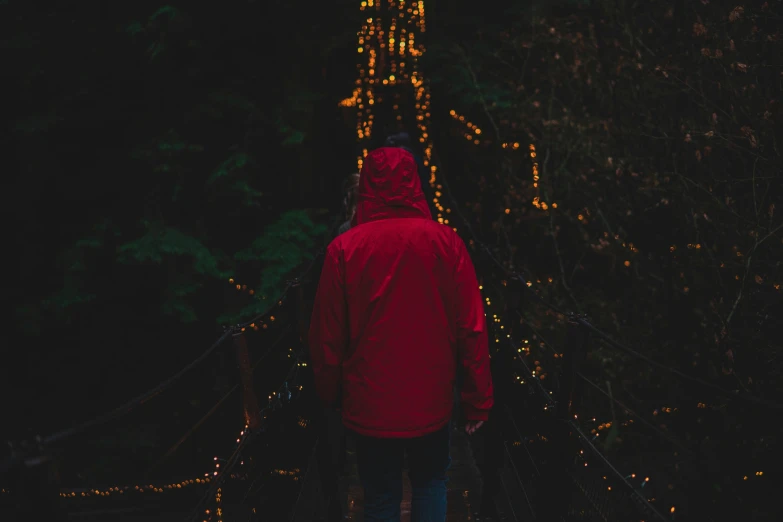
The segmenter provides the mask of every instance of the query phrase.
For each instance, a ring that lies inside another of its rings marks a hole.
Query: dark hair
[[[359,180],[359,173],[352,173],[346,180],[343,185],[343,189],[344,197],[343,202],[346,218],[350,220],[352,218],[356,208]]]
[[[400,132],[388,136],[385,141],[385,146],[390,147],[398,147],[410,149],[411,147],[411,142],[410,135],[406,132]]]
[[[385,146],[400,148],[407,151],[413,156],[421,182],[422,189],[426,192],[429,185],[429,169],[426,168],[419,153],[414,152],[411,142],[410,135],[406,132],[402,131],[397,133],[389,135],[385,141]]]
[[[354,173],[351,173],[344,181],[342,186],[342,190],[344,193],[358,186],[360,174],[358,172]]]

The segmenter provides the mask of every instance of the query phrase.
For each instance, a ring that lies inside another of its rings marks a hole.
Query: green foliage
[[[264,3],[239,2],[220,10],[198,5],[130,4],[99,21],[89,8],[76,18],[67,6],[51,7],[43,18],[23,8],[23,2],[3,2],[4,15],[15,21],[7,36],[9,50],[20,56],[10,66],[8,87],[16,91],[7,116],[25,158],[19,170],[19,192],[36,195],[30,201],[22,197],[13,212],[69,216],[43,225],[41,220],[27,219],[19,228],[19,251],[31,252],[18,279],[36,282],[19,293],[26,298],[16,311],[17,325],[27,334],[95,319],[117,301],[148,310],[150,303],[127,303],[130,290],[144,286],[156,313],[176,321],[213,320],[214,309],[228,277],[238,270],[258,273],[258,295],[271,294],[307,256],[322,231],[303,211],[284,216],[264,234],[262,229],[289,207],[288,200],[300,191],[279,190],[278,175],[267,166],[286,164],[294,186],[313,176],[306,162],[291,161],[291,154],[312,154],[304,146],[314,124],[315,104],[325,103],[323,92],[310,86],[322,63],[318,54],[355,37],[355,24],[347,18],[342,25],[323,19],[323,13],[345,7],[350,1],[314,13],[282,0]],[[257,14],[268,16],[293,43],[269,55],[258,55],[258,49],[270,49],[279,43],[275,34],[257,31]],[[51,154],[37,154],[47,141],[82,145],[64,146]],[[67,37],[72,32],[92,31],[90,42]],[[312,56],[306,52],[314,38],[324,42]],[[90,228],[91,219],[102,225]]]
[[[257,109],[257,106],[255,102],[241,94],[236,92],[225,90],[211,92],[207,98],[213,103],[223,107],[243,111],[248,113]]]
[[[144,233],[137,238],[123,242],[117,248],[117,262],[132,266],[156,266],[168,271],[168,285],[162,290],[164,299],[160,306],[161,313],[184,323],[190,323],[199,319],[194,304],[209,285],[213,287],[229,278],[236,265],[258,267],[261,275],[255,298],[238,312],[230,312],[218,318],[220,323],[235,322],[262,312],[268,308],[270,300],[279,294],[294,270],[311,259],[317,244],[326,232],[326,227],[312,221],[307,212],[294,209],[283,214],[246,248],[236,253],[232,258],[217,250],[211,249],[200,240],[178,229],[159,222],[143,222]],[[29,333],[34,334],[39,330],[42,311],[54,313],[57,319],[68,323],[80,306],[93,302],[100,296],[88,290],[90,256],[104,247],[104,241],[100,235],[94,235],[77,241],[61,255],[60,262],[64,272],[64,286],[44,300],[41,307],[29,306],[20,308],[16,313],[19,321]],[[103,233],[113,230],[103,224],[94,229]],[[247,187],[248,194],[253,195],[253,190]]]
[[[198,316],[193,305],[198,291],[204,287],[201,283],[186,280],[170,284],[166,291],[166,299],[162,302],[161,310],[164,315],[176,318],[183,323],[192,323],[198,320]]]
[[[240,195],[242,199],[241,198],[242,205],[247,207],[260,205],[259,201],[263,196],[264,194],[250,186],[247,181],[239,180],[231,185],[232,190]]]
[[[160,264],[170,256],[185,256],[191,260],[190,267],[194,274],[222,278],[228,273],[220,270],[220,261],[213,254],[201,241],[174,228],[168,227],[158,222],[144,222],[143,225],[147,230],[143,236],[122,245],[118,248],[119,261],[123,263]]]
[[[53,108],[43,108],[24,119],[17,122],[14,126],[14,130],[19,133],[28,135],[48,130],[54,127],[60,119]]]
[[[260,191],[251,186],[248,174],[250,169],[255,166],[255,162],[252,156],[246,153],[238,152],[233,154],[219,165],[212,173],[206,183],[208,187],[220,185],[227,189],[229,194],[232,198],[238,196],[240,197],[241,204],[246,207],[260,206],[260,201],[264,194]]]
[[[221,179],[229,177],[232,174],[242,169],[252,162],[252,159],[250,155],[245,153],[236,153],[231,156],[220,164],[215,170],[207,181],[208,185],[212,184]]]
[[[134,36],[144,31],[144,29],[141,23],[137,21],[132,21],[134,22],[129,23],[127,27],[126,28],[127,33],[131,35],[132,36]]]
[[[202,145],[185,141],[175,129],[170,129],[159,137],[144,145],[136,147],[131,154],[132,158],[143,161],[156,173],[162,173],[181,172],[182,164],[190,161],[190,156],[205,151]]]
[[[292,251],[272,225],[268,244],[253,239],[264,237],[264,226],[275,222],[286,209],[322,200],[317,191],[323,168],[312,169],[307,139],[321,123],[317,104],[334,105],[316,80],[333,44],[354,41],[356,24],[341,12],[347,6],[358,16],[354,0],[307,7],[284,0],[228,2],[217,7],[199,3],[125,2],[104,10],[98,2],[50,4],[44,9],[30,9],[30,2],[1,0],[6,55],[4,118],[11,132],[15,152],[7,169],[13,189],[6,205],[10,216],[8,253],[19,267],[8,281],[16,307],[10,338],[25,338],[24,363],[8,380],[9,389],[21,388],[45,374],[36,409],[20,403],[3,414],[21,427],[36,425],[45,433],[104,406],[71,383],[82,382],[101,388],[108,367],[96,368],[108,350],[118,367],[132,360],[157,359],[147,378],[164,377],[172,367],[192,358],[221,313],[231,310],[238,318],[265,307],[265,301],[238,302],[248,294],[224,292],[229,275],[254,274],[243,281],[268,291],[268,299],[320,243],[319,228],[305,218],[285,221],[283,226],[302,229],[309,242],[294,234]],[[99,462],[85,475],[123,483],[159,440],[155,433],[130,433],[129,441],[103,440],[101,446],[120,448],[119,454]],[[138,382],[119,380],[107,393],[120,403]],[[61,367],[64,356],[93,363]],[[259,21],[273,23],[275,31],[259,30]],[[278,259],[271,252],[280,246],[284,254]],[[239,261],[233,257],[239,249],[247,250]],[[338,11],[337,20],[322,15]]]
[[[161,7],[152,14],[149,18],[151,22],[156,20],[159,18],[166,18],[170,20],[182,15],[181,14],[180,10],[173,6],[169,5],[166,5]]]
[[[14,311],[14,320],[21,332],[25,335],[31,337],[36,337],[40,336],[44,319],[42,313],[41,307],[37,304],[29,304],[18,306]]]
[[[229,272],[221,267],[227,264],[227,260],[213,252],[198,239],[181,231],[158,222],[153,223],[145,222],[146,233],[136,239],[123,243],[118,249],[118,262],[126,264],[153,265],[168,265],[175,263],[178,271],[170,276],[170,285],[165,289],[165,299],[160,308],[164,315],[174,317],[183,322],[188,323],[197,320],[197,315],[193,306],[193,299],[205,280],[221,280],[228,277]]]
[[[236,253],[234,259],[239,264],[251,264],[260,268],[260,282],[256,289],[254,299],[237,313],[225,314],[218,320],[222,323],[234,323],[259,314],[267,310],[277,296],[281,293],[289,278],[297,275],[293,272],[307,261],[311,261],[317,243],[328,231],[325,226],[314,222],[305,211],[299,210],[284,212],[276,222],[266,228],[264,234],[253,241],[247,248]]]
[[[251,243],[249,247],[237,253],[235,257],[236,261],[243,261],[260,260],[265,262],[298,259],[302,248],[309,249],[313,240],[325,234],[327,230],[323,225],[314,223],[305,211],[299,210],[293,210],[283,213],[277,221],[265,229],[265,234]]]
[[[22,306],[17,312],[26,332],[32,335],[40,334],[41,321],[45,315],[51,315],[55,320],[68,324],[84,305],[94,302],[98,296],[89,286],[89,271],[93,259],[104,247],[106,236],[112,234],[114,230],[110,221],[104,219],[94,226],[89,235],[72,243],[69,247],[62,250],[57,259],[57,264],[63,276],[63,283],[61,287],[41,300],[38,306],[28,305]]]
[[[293,145],[297,145],[303,143],[305,138],[305,133],[299,130],[296,130],[284,124],[281,128],[281,132],[284,133],[285,137],[282,144],[288,146]]]
[[[429,77],[434,85],[443,88],[448,96],[460,100],[462,108],[475,107],[480,109],[484,104],[496,110],[510,109],[513,105],[516,95],[512,84],[508,83],[489,82],[483,79],[478,80],[482,73],[481,62],[473,63],[462,48],[458,44],[451,42],[441,42],[430,47],[423,61],[425,67],[432,68],[433,72]],[[480,55],[493,52],[487,43],[479,42],[471,47],[471,55]]]
[[[97,296],[93,293],[89,293],[85,289],[81,278],[76,277],[73,273],[66,274],[64,286],[58,292],[43,300],[42,304],[44,309],[54,310],[57,318],[69,323],[72,317],[71,313],[73,308],[92,302]]]

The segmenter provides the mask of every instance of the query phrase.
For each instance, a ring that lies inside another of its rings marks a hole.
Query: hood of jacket
[[[432,219],[432,215],[422,189],[416,161],[409,151],[395,147],[382,147],[369,153],[364,162],[360,175],[356,211],[351,222],[352,226],[383,219],[396,218],[411,218]]]

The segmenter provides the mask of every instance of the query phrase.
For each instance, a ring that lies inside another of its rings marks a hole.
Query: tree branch
[[[471,66],[469,58],[461,46],[457,45],[456,47],[472,80],[474,86],[485,113],[494,129],[496,138],[499,144],[502,142],[501,137],[500,130],[493,117],[490,112],[489,108],[475,73]]]

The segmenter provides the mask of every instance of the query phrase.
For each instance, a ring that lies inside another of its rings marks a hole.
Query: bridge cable
[[[229,473],[239,460],[246,446],[259,435],[265,431],[265,425],[261,429],[254,433],[250,428],[245,428],[243,437],[226,463],[210,483],[210,487],[194,509],[193,514],[188,520],[196,521],[201,519],[201,509],[210,498],[214,498],[218,490],[222,485]],[[283,390],[287,389],[288,382],[298,374],[301,361],[298,356],[289,370],[283,383],[277,390],[277,396],[279,397]],[[267,407],[262,410],[262,414],[272,408]]]
[[[187,431],[147,472],[149,476],[153,471],[159,467],[162,462],[176,452],[183,443],[208,420],[233,393],[239,389],[240,384],[237,383],[221,398],[216,402],[210,410]],[[259,366],[279,343],[284,339],[287,334],[291,332],[291,324],[288,324],[278,338],[273,341],[266,351],[252,366],[251,373]]]
[[[130,400],[107,413],[82,423],[71,428],[65,429],[43,438],[39,440],[44,446],[56,443],[95,426],[101,425],[126,414],[138,406],[147,402],[169,388],[193,368],[203,361],[234,333],[229,329],[222,334],[211,346],[198,357],[175,374],[148,391]]]
[[[575,421],[569,419],[566,422],[582,442],[598,456],[605,466],[615,474],[625,486],[631,490],[636,498],[649,510],[661,520],[669,520],[664,516],[639,492],[633,486],[611,462],[594,446],[590,440],[581,430],[581,429]],[[556,406],[556,402],[552,398],[549,392],[532,373],[529,367],[520,354],[515,354],[518,361],[523,365],[530,377],[530,379],[536,383],[536,388],[549,406]],[[517,344],[515,340],[509,336],[508,338],[510,346],[514,348]]]
[[[313,256],[311,261],[300,277],[289,280],[278,298],[271,304],[269,308],[249,321],[225,329],[224,333],[206,350],[198,357],[175,374],[154,387],[106,413],[95,417],[70,428],[64,429],[45,437],[36,437],[35,444],[39,450],[44,446],[57,443],[89,429],[109,422],[125,415],[137,407],[147,402],[170,388],[191,370],[205,360],[231,336],[237,331],[247,327],[267,315],[284,300],[291,288],[299,286],[314,268],[317,261],[325,252],[328,243]],[[25,461],[26,455],[14,454],[0,464],[0,474],[4,474],[15,466],[18,461]],[[333,234],[336,227],[332,226],[329,231]],[[335,219],[333,225],[338,223],[339,219]]]
[[[563,310],[548,302],[533,291],[525,295],[533,296],[534,300],[556,313],[572,319],[596,335],[604,342],[610,346],[642,360],[653,366],[667,371],[681,378],[700,385],[729,398],[739,399],[775,410],[783,409],[783,405],[745,393],[734,392],[704,380],[686,374],[672,367],[654,360],[647,356],[616,341],[608,334],[597,328],[583,317]],[[524,289],[528,287],[527,281],[518,273],[509,270],[495,256],[489,247],[479,239],[466,219],[459,209],[458,203],[455,199],[445,176],[441,170],[441,180],[455,209],[476,243],[495,265],[501,269],[507,278],[518,281]],[[521,313],[517,312],[521,318]]]

